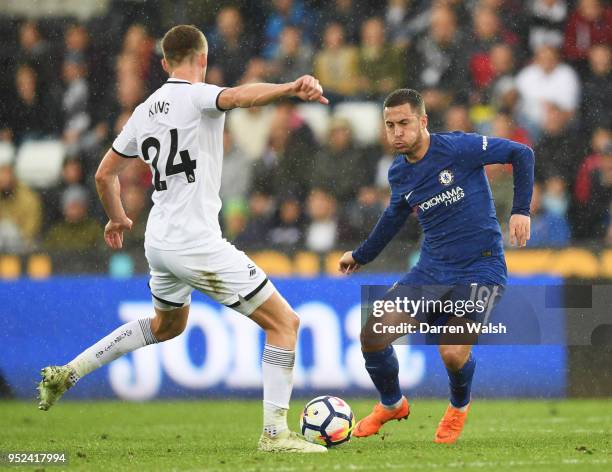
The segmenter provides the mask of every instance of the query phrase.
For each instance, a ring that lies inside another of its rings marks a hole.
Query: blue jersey
[[[487,272],[480,281],[503,284],[506,280],[506,271],[503,253],[503,240],[496,216],[493,199],[484,168],[489,163],[513,164],[514,196],[512,212],[528,216],[533,187],[534,154],[529,147],[509,140],[459,132],[432,134],[429,148],[423,158],[415,163],[408,162],[404,155],[397,155],[388,173],[391,189],[391,201],[367,240],[352,253],[356,263],[365,264],[376,258],[401,228],[409,215],[414,211],[423,229],[424,239],[417,269],[439,283],[463,283],[463,275],[472,273],[472,277],[478,279],[476,272]]]

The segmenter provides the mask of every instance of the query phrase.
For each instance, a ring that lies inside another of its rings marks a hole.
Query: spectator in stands
[[[66,153],[71,156],[77,155],[83,147],[81,142],[91,123],[90,115],[88,111],[89,87],[86,77],[86,65],[84,56],[77,53],[73,53],[65,57],[63,68],[64,90],[62,100],[62,108],[64,119],[63,141],[67,148]]]
[[[589,132],[598,127],[612,128],[612,54],[610,45],[594,45],[589,52],[589,69],[584,80],[584,88],[582,98],[582,111],[581,115],[582,119],[583,129]]]
[[[315,54],[314,69],[315,75],[319,80],[325,92],[326,97],[333,102],[354,96],[358,89],[358,79],[359,71],[358,67],[359,57],[357,48],[346,44],[344,36],[344,29],[340,23],[333,22],[328,24],[325,29],[322,49]]]
[[[533,0],[528,7],[529,22],[528,41],[531,50],[535,52],[541,45],[551,45],[557,48],[562,47],[564,40],[564,28],[568,13],[568,6],[566,0]]]
[[[515,81],[514,77],[515,73],[515,59],[512,47],[507,44],[501,43],[497,43],[490,48],[488,55],[490,60],[491,74],[490,80],[483,89],[479,91],[474,101],[477,103],[494,105],[494,107],[501,108],[509,104],[500,103],[505,94],[510,89],[514,88]]]
[[[114,109],[109,114],[109,123],[111,127],[111,138],[119,134],[135,108],[143,101],[144,95],[144,82],[136,75],[125,77],[117,83],[116,94],[116,101]]]
[[[612,154],[612,133],[609,129],[599,128],[593,132],[591,140],[591,154],[586,157],[579,166],[574,184],[574,204],[571,209],[570,215],[572,223],[573,234],[575,239],[583,239],[588,238],[591,225],[589,222],[590,215],[585,214],[585,209],[592,196],[592,189],[593,185],[592,178],[597,175],[595,171],[601,168],[605,153]]]
[[[290,82],[303,75],[308,74],[312,74],[313,62],[313,52],[309,45],[302,40],[302,33],[298,27],[291,25],[286,25],[281,32],[279,45],[275,54],[270,62],[269,75],[276,82]]]
[[[341,25],[343,29],[347,43],[356,45],[359,41],[360,26],[363,21],[364,15],[362,4],[359,0],[333,0],[333,2],[324,2],[321,9],[319,22],[317,23],[321,30],[321,26],[326,29],[330,23],[336,23]]]
[[[228,6],[221,9],[216,19],[216,27],[210,36],[210,48],[213,52],[210,57],[209,73],[214,74],[217,68],[222,74],[222,83],[227,86],[232,86],[237,84],[245,72],[247,63],[256,54],[256,41],[245,30],[242,16],[239,9],[233,6]]]
[[[422,8],[424,2],[420,2],[409,0],[388,0],[387,3],[384,16],[386,28],[389,35],[389,39],[392,43],[401,47],[407,47],[413,38],[427,29],[430,11]]]
[[[602,5],[601,0],[579,0],[577,7],[572,13],[567,24],[565,35],[564,53],[569,60],[575,62],[579,67],[586,61],[590,47],[596,44],[612,44],[612,7]]]
[[[359,189],[356,199],[347,203],[346,208],[346,221],[347,229],[341,232],[340,237],[347,242],[351,242],[360,241],[366,238],[371,230],[376,224],[385,208],[385,206],[379,197],[379,190],[373,186],[362,186]]]
[[[271,246],[280,250],[292,252],[302,247],[304,239],[304,223],[301,205],[297,198],[289,194],[290,195],[281,195],[279,199],[279,207],[268,236],[267,241]]]
[[[317,145],[312,131],[298,113],[294,101],[288,100],[277,103],[271,125],[271,129],[268,146],[261,158],[256,163],[253,170],[254,188],[267,191],[270,195],[278,195],[284,192],[292,193],[303,202],[308,194],[312,174],[313,162],[312,156],[317,152]]]
[[[587,173],[586,180],[589,184],[586,192],[577,185],[576,190],[582,190],[582,195],[576,195],[576,204],[573,214],[573,219],[572,231],[574,239],[578,240],[589,239],[598,239],[610,237],[610,207],[612,200],[612,142],[609,142],[605,147],[596,165],[592,165],[590,169],[580,169]]]
[[[560,176],[567,181],[571,180],[577,169],[578,163],[584,154],[580,149],[580,144],[577,140],[575,133],[570,132],[568,114],[555,105],[549,103],[546,107],[544,123],[541,136],[536,142],[534,150],[536,156],[535,171],[536,180],[542,180],[552,173]]]
[[[222,221],[223,227],[223,234],[231,241],[233,241],[244,232],[247,227],[248,217],[248,209],[245,200],[230,200],[224,203],[223,208],[223,217]],[[253,227],[251,226],[248,231],[252,231]]]
[[[552,46],[544,45],[536,51],[534,63],[527,66],[520,71],[515,82],[521,98],[521,109],[529,123],[537,133],[545,124],[546,108],[548,104],[553,104],[566,115],[568,120],[572,118],[579,104],[580,92],[580,83],[576,72],[568,65],[560,62],[559,51]]]
[[[51,188],[44,190],[42,194],[44,210],[44,218],[43,225],[46,230],[62,218],[61,203],[61,198],[66,189],[74,185],[85,185],[85,176],[81,161],[77,158],[68,158],[63,161],[62,172],[59,183]]]
[[[567,188],[565,180],[558,176],[551,176],[545,180],[543,185],[539,183],[535,185],[531,205],[531,215],[532,231],[531,238],[528,242],[528,247],[563,247],[568,245],[570,241],[570,229],[567,216],[568,201]]]
[[[79,185],[72,185],[65,190],[61,198],[61,203],[63,220],[52,226],[47,233],[44,239],[44,245],[46,249],[54,251],[84,251],[95,249],[100,242],[102,234],[102,229],[96,220],[92,219],[88,214],[88,208],[89,198],[87,189]]]
[[[476,89],[481,89],[489,85],[494,77],[494,73],[489,55],[489,51],[495,44],[507,44],[511,46],[516,45],[518,42],[516,35],[506,30],[502,27],[500,19],[498,15],[493,9],[485,7],[479,7],[475,9],[473,16],[473,28],[474,36],[471,40],[469,47],[469,67],[472,83]]]
[[[230,132],[233,142],[243,151],[250,161],[254,161],[260,158],[266,149],[269,139],[274,111],[273,107],[255,107],[243,109],[236,109],[227,115],[227,126]]]
[[[67,27],[64,34],[64,45],[65,49],[64,54],[64,59],[68,59],[73,56],[87,58],[89,51],[89,34],[85,26],[81,24],[75,23]]]
[[[445,124],[444,131],[462,131],[468,133],[474,132],[474,127],[469,114],[469,110],[467,106],[462,104],[452,104],[447,110],[445,114]]]
[[[464,40],[457,27],[456,14],[448,6],[435,6],[432,10],[429,31],[417,41],[413,50],[409,52],[409,56],[415,56],[415,60],[418,65],[417,86],[421,89],[430,120],[430,124],[433,128],[440,129],[443,124],[443,112],[450,103],[456,98],[460,101],[467,100],[468,93],[467,86],[469,84]]]
[[[242,202],[246,201],[251,185],[252,171],[252,167],[251,163],[246,155],[234,141],[229,131],[226,127],[223,133],[224,141],[223,146],[224,150],[223,169],[221,180],[220,195],[223,201],[237,200]]]
[[[142,191],[141,187],[134,185],[128,185],[121,188],[121,197],[126,214],[133,224],[131,230],[124,233],[123,247],[126,249],[133,249],[141,248],[144,243],[144,237],[147,219],[148,201],[148,193]]]
[[[361,32],[361,46],[359,52],[360,90],[366,99],[382,99],[393,90],[402,87],[406,79],[406,60],[404,51],[394,46],[386,41],[384,23],[382,19],[378,17],[367,19],[362,25]]]
[[[512,140],[524,144],[528,146],[532,146],[531,140],[527,131],[516,123],[511,114],[505,110],[500,110],[496,115],[492,122],[492,128],[491,135],[494,136]]]
[[[306,229],[305,242],[307,249],[314,252],[321,253],[331,250],[336,244],[338,232],[337,201],[330,193],[323,189],[317,188],[313,188],[308,198],[307,205],[308,214],[310,221]]]
[[[365,160],[368,164],[369,172],[374,176],[373,183],[376,188],[380,190],[389,190],[388,171],[395,157],[395,150],[387,141],[385,128],[381,127],[378,142],[364,149]]]
[[[24,141],[30,139],[41,139],[58,134],[61,124],[61,120],[58,107],[40,85],[35,69],[28,65],[22,64],[17,69],[15,76],[16,95],[13,100],[6,118],[8,133],[16,144],[20,144]]]
[[[342,206],[354,199],[359,187],[370,184],[373,177],[368,171],[368,164],[363,153],[356,147],[350,124],[347,119],[335,117],[330,121],[329,135],[326,145],[314,158],[314,168],[312,182],[313,186],[323,189],[332,194]]]
[[[26,185],[18,180],[11,165],[5,164],[0,166],[0,252],[19,252],[31,249],[35,246],[40,231],[42,216],[40,196]]]
[[[246,226],[242,232],[238,234],[235,240],[235,244],[240,247],[249,248],[264,248],[269,246],[268,236],[271,229],[275,207],[273,198],[269,193],[256,187],[249,197],[249,216]]]
[[[122,53],[127,55],[137,62],[138,76],[143,82],[147,91],[152,91],[158,88],[165,80],[165,74],[161,67],[160,58],[155,51],[155,40],[150,35],[146,27],[142,24],[136,24],[130,25],[124,37]]]
[[[51,63],[50,46],[42,37],[38,24],[32,20],[27,20],[20,25],[19,32],[19,48],[16,57],[17,62],[30,64],[44,83],[53,83],[54,74]]]
[[[281,33],[287,25],[291,25],[299,27],[302,32],[304,40],[309,43],[310,41],[310,20],[312,17],[312,12],[308,10],[303,1],[299,0],[272,0],[272,9],[267,17],[267,21],[265,27],[265,40],[264,57],[269,59],[273,58],[279,46],[281,37]]]

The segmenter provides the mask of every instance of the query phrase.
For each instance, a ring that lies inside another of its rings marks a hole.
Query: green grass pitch
[[[0,451],[67,451],[70,463],[67,467],[49,466],[10,467],[10,470],[57,471],[61,470],[106,471],[196,471],[200,470],[241,471],[363,471],[446,470],[511,471],[612,470],[612,400],[524,401],[475,401],[462,437],[456,445],[437,445],[432,441],[435,428],[446,405],[445,401],[414,399],[409,421],[388,423],[379,436],[363,439],[355,439],[323,455],[271,455],[255,451],[261,423],[261,404],[257,401],[211,401],[134,403],[120,402],[61,402],[48,412],[37,411],[35,403],[0,402]],[[358,418],[369,412],[374,400],[349,401]],[[296,399],[290,412],[290,426],[297,429],[299,409],[305,402]]]

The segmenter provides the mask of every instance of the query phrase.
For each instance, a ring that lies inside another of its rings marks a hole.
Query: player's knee
[[[453,371],[457,371],[461,369],[465,363],[469,354],[469,352],[466,354],[465,350],[460,346],[446,346],[440,348],[440,354],[443,361],[447,369]]]
[[[159,343],[160,342],[166,341],[176,337],[183,333],[185,329],[187,323],[187,319],[181,319],[179,318],[166,323],[152,324],[152,330],[153,334]]]
[[[360,340],[361,348],[363,352],[375,352],[384,350],[389,344],[384,340],[379,337],[373,336],[371,330],[362,329],[360,333]]]
[[[284,330],[288,334],[293,334],[293,335],[297,334],[299,328],[300,322],[299,318],[295,312],[290,309],[283,318],[282,326]]]
[[[289,336],[296,336],[298,331],[300,322],[299,318],[296,313],[292,310],[288,310],[281,315],[275,319],[272,328],[272,330],[284,335]]]

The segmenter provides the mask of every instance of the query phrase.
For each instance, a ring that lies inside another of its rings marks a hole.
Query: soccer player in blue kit
[[[513,165],[514,197],[509,225],[510,243],[523,248],[530,236],[530,207],[533,185],[534,153],[529,147],[509,140],[460,132],[428,133],[428,119],[421,94],[411,89],[400,89],[391,93],[384,102],[384,123],[388,140],[397,153],[388,175],[391,191],[390,203],[367,239],[356,250],[345,253],[339,261],[339,271],[349,274],[375,259],[401,228],[410,214],[414,211],[425,233],[420,258],[415,267],[398,282],[399,286],[458,285],[473,285],[503,288],[507,278],[501,231],[496,217],[492,195],[484,169],[485,165],[499,163]],[[410,412],[409,403],[400,390],[398,375],[398,360],[390,339],[381,340],[365,335],[362,329],[361,343],[366,368],[380,395],[380,401],[369,415],[357,423],[353,435],[361,438],[377,433],[386,421],[407,418]],[[450,392],[450,403],[436,431],[435,443],[454,443],[461,434],[470,404],[470,393],[476,362],[471,353],[471,344],[440,344],[438,350],[448,372]]]

